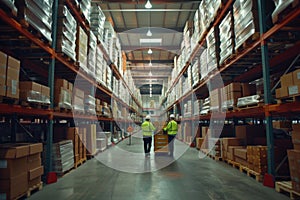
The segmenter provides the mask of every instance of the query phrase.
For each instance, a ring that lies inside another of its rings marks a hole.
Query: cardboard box
[[[240,92],[241,94],[242,90],[241,83],[231,83],[227,86],[227,88],[228,86],[227,93],[234,92]]]
[[[6,94],[6,85],[0,85],[0,94],[1,96],[5,96]]]
[[[19,89],[20,87],[20,91],[26,91],[24,92],[31,91],[35,91],[41,93],[42,89],[41,91],[41,85],[35,82],[31,81],[21,81],[20,84]]]
[[[7,55],[4,53],[0,51],[0,86],[5,85],[6,83],[6,79],[7,63]]]
[[[5,52],[0,51],[0,66],[5,66],[5,69],[7,65],[7,61],[8,57],[7,54],[3,53]]]
[[[31,155],[43,152],[43,144],[41,143],[33,143],[35,144],[30,144],[29,147],[29,155]]]
[[[256,85],[254,84],[245,83],[241,83],[242,91],[242,96],[244,97],[254,95],[256,94]]]
[[[39,167],[40,165],[41,167],[41,153],[36,153],[38,154],[30,155],[27,157],[27,162],[28,170],[31,170]]]
[[[295,150],[296,150],[300,151],[300,144],[293,144]]]
[[[300,151],[294,150],[287,150],[289,163],[290,175],[293,183],[293,181],[299,184],[300,176],[300,171],[299,173],[300,165]],[[294,184],[293,186],[293,189],[297,189],[299,188],[294,188]]]
[[[38,167],[34,169],[28,171],[28,180],[32,180],[43,175],[44,171],[44,167],[43,166],[39,166],[41,167]]]
[[[227,153],[227,157],[229,160],[236,161],[234,160],[235,154],[234,153],[235,149],[242,148],[244,148],[244,146],[229,146],[228,149]]]
[[[76,96],[82,99],[84,99],[84,91],[81,90],[77,88],[73,88],[73,92],[74,96]]]
[[[67,90],[68,90],[68,86],[69,84],[67,80],[63,79],[56,79],[55,84],[55,88],[63,88]]]
[[[300,132],[300,124],[292,124],[292,127],[293,131]]]
[[[42,95],[47,96],[45,97],[50,97],[50,88],[46,86],[42,85],[41,86],[41,91]]]
[[[69,82],[68,85],[69,92],[70,90],[72,93],[73,89],[73,83]]]
[[[6,86],[6,96],[11,98],[18,99],[19,99],[19,93],[18,84],[15,86]]]
[[[300,88],[299,90],[300,86],[298,85],[290,85],[292,86],[288,86],[288,92],[291,97],[291,95],[295,95],[299,94],[300,90]]]
[[[1,145],[0,146],[0,158],[12,159],[24,157],[28,155],[29,155],[29,145],[19,144],[3,144]]]
[[[32,180],[28,181],[28,188],[31,188],[39,184],[41,184],[41,176],[38,177]]]
[[[292,141],[294,145],[294,148],[296,149],[296,150],[300,150],[300,149],[297,148],[297,149],[295,148],[296,147],[299,147],[300,143],[300,132],[294,131],[292,131]]]
[[[287,74],[286,74],[282,76],[281,76],[280,80],[281,84],[281,87],[288,87],[294,85],[293,77],[293,73],[289,73]]]
[[[292,121],[286,120],[282,121],[274,121],[272,122],[273,128],[279,129],[286,128],[292,128]]]
[[[240,159],[247,160],[247,149],[245,148],[237,148],[239,149],[235,149],[234,152],[235,157],[242,158]]]
[[[299,85],[300,83],[300,69],[299,69],[297,70],[296,70],[292,72],[293,76],[293,80],[294,84]]]
[[[19,85],[19,70],[18,70],[14,68],[9,67],[7,68],[6,81],[6,85],[9,86],[13,86],[16,84],[13,82],[17,82]],[[18,87],[19,89],[19,86]]]
[[[0,178],[0,197],[6,197],[6,199],[15,199],[26,192],[27,192],[28,188],[28,176],[27,171],[24,171],[23,173],[17,176],[10,179],[2,180]]]
[[[239,163],[243,166],[247,166],[248,164],[247,160],[242,159],[238,157],[235,155],[235,159],[234,157],[235,162]],[[237,150],[236,148],[235,150]]]
[[[239,126],[236,126],[236,131],[235,131],[237,139],[238,138],[244,138],[246,141],[246,145],[252,145],[254,142],[254,138],[259,137],[265,137],[265,129],[264,125],[243,125]]]
[[[242,138],[222,138],[222,146],[223,150],[228,151],[228,147],[231,146],[243,146],[245,144],[245,140]]]
[[[289,96],[288,87],[284,87],[286,86],[276,89],[275,93],[276,91],[276,98],[280,98],[287,97]]]
[[[23,158],[7,159],[4,158],[0,159],[0,179],[8,179],[12,178],[21,174],[28,169],[27,164],[27,157],[21,157]]]
[[[201,149],[201,147],[204,141],[204,138],[197,137],[196,140],[196,148]]]
[[[12,68],[17,70],[18,72],[20,69],[20,61],[19,60],[14,58],[10,56],[8,56],[8,59],[7,64],[8,68]]]

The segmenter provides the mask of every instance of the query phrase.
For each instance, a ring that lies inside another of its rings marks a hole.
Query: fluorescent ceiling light
[[[151,5],[150,0],[147,0],[147,3],[145,4],[145,8],[150,9],[152,8],[152,3]]]
[[[150,37],[152,36],[152,32],[150,30],[150,28],[149,28],[146,34],[149,38]]]
[[[153,53],[151,48],[149,48],[148,53],[148,54],[152,54]]]
[[[162,39],[160,38],[153,38],[149,39],[151,38],[147,39],[149,38],[145,39],[141,38],[140,40],[140,44],[150,44],[148,43],[153,44],[161,44],[162,43]]]
[[[152,76],[152,72],[150,70],[149,75],[150,76]],[[149,63],[149,65],[150,65],[150,64]],[[150,78],[150,80],[151,80],[151,79]]]
[[[150,59],[149,66],[152,66],[152,63]]]

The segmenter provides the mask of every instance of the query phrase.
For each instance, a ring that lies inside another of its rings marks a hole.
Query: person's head
[[[146,121],[150,121],[151,118],[150,115],[147,115],[145,118]]]
[[[171,114],[170,117],[171,120],[174,120],[175,119],[175,115],[173,114]]]

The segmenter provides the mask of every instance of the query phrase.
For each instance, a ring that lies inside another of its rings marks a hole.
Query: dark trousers
[[[171,156],[173,156],[174,150],[174,143],[176,135],[168,135],[168,140],[169,146],[168,144],[169,150],[169,152]]]
[[[150,153],[152,140],[152,137],[145,137],[143,138],[144,144],[144,152],[146,153]]]

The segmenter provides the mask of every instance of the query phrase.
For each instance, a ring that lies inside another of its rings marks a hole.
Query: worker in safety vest
[[[173,156],[174,152],[174,143],[176,135],[178,131],[178,125],[176,121],[175,122],[175,118],[174,114],[171,114],[170,116],[170,120],[167,125],[163,130],[167,132],[168,136],[169,150],[169,155],[172,156]]]
[[[141,126],[143,135],[144,147],[145,156],[148,157],[150,156],[151,145],[152,141],[152,137],[153,133],[156,129],[150,121],[150,117],[151,116],[147,115],[144,122],[143,122]]]

